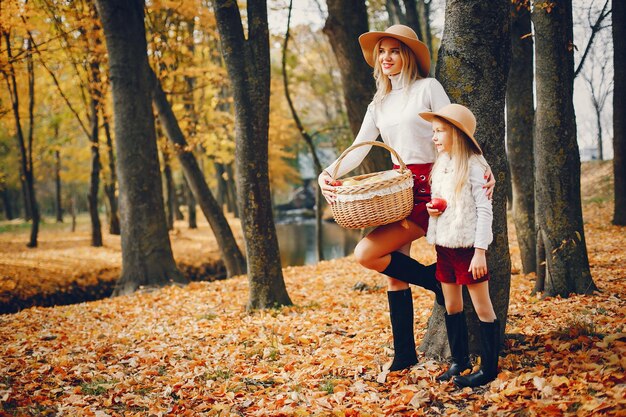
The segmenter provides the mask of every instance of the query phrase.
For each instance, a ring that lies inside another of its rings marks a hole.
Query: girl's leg
[[[468,285],[468,289],[475,309],[480,320],[481,346],[481,366],[478,371],[469,375],[455,377],[454,382],[458,387],[475,387],[483,385],[495,379],[498,372],[498,360],[500,344],[500,325],[495,314],[489,295],[488,286],[488,281]]]
[[[443,296],[440,285],[435,278],[435,264],[426,267],[408,256],[407,252],[412,241],[424,236],[424,230],[410,220],[405,222],[398,222],[379,227],[372,232],[358,243],[355,249],[355,257],[362,266],[383,273],[389,277],[388,286],[389,290],[394,291],[408,288],[407,283],[417,285],[434,292],[438,304],[443,305]]]
[[[492,304],[489,293],[488,281],[484,281],[479,283],[467,285],[468,290],[472,301],[472,303],[480,321],[490,323],[497,319]]]
[[[445,298],[446,310],[445,321],[448,341],[451,353],[452,361],[448,370],[436,378],[439,381],[447,381],[466,370],[471,368],[468,345],[468,334],[466,320],[463,310],[462,287],[459,285],[447,283],[442,283],[443,294]]]

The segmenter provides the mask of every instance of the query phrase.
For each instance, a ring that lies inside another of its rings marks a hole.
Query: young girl
[[[452,379],[456,385],[462,387],[476,387],[494,380],[497,374],[500,327],[489,296],[488,281],[489,277],[485,254],[488,246],[492,241],[492,204],[483,191],[486,164],[480,147],[474,136],[477,121],[469,109],[457,104],[450,104],[435,112],[420,113],[421,118],[432,122],[433,141],[439,153],[431,173],[431,197],[445,199],[447,206],[434,201],[426,205],[430,216],[427,237],[429,243],[435,244],[437,256],[436,279],[441,282],[445,300],[446,314],[445,319],[447,334],[453,360],[448,370],[437,378],[440,382]],[[464,371],[472,368],[469,359],[467,326],[463,308],[462,285],[466,285],[480,322],[481,344],[481,370],[466,376],[458,376]]]
[[[417,363],[414,338],[412,296],[408,283],[418,285],[435,293],[437,302],[443,305],[443,294],[435,275],[435,265],[424,266],[409,256],[411,242],[425,235],[429,219],[426,204],[430,199],[430,187],[427,179],[437,154],[431,141],[430,124],[418,116],[419,112],[437,110],[450,103],[449,99],[440,83],[435,78],[428,78],[430,67],[430,52],[411,28],[403,25],[394,25],[382,32],[368,32],[360,36],[359,40],[365,60],[374,69],[377,91],[365,114],[362,126],[353,144],[376,140],[380,134],[383,141],[397,151],[414,175],[414,208],[407,222],[398,222],[378,227],[359,242],[354,252],[357,260],[362,266],[385,274],[388,278],[388,298],[394,347],[394,359],[389,367],[390,372],[405,369]],[[337,160],[321,173],[318,180],[321,190],[328,202],[332,204],[337,197],[333,186],[338,183],[331,176],[336,166]],[[338,178],[359,166],[372,146],[364,146],[349,154],[342,162],[337,173]],[[490,181],[487,185],[487,195],[492,194],[495,181],[488,170]],[[394,165],[399,163],[393,158]]]

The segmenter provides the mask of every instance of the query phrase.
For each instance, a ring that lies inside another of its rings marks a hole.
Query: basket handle
[[[332,174],[332,178],[335,179],[340,166],[342,160],[346,157],[348,153],[360,147],[365,146],[369,146],[371,145],[381,147],[389,151],[399,161],[400,165],[400,172],[403,173],[407,169],[405,164],[401,158],[395,150],[389,146],[382,142],[376,141],[369,141],[350,146],[344,151],[338,159]]]

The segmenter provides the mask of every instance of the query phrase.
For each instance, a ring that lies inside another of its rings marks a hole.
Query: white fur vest
[[[440,160],[435,166],[431,176],[432,180],[431,191],[432,197],[444,198],[447,202],[447,209],[438,217],[430,217],[427,235],[427,239],[429,243],[449,248],[465,248],[474,247],[477,236],[477,206],[472,191],[471,185],[468,179],[457,196],[455,192],[454,164],[447,152],[439,155]],[[486,167],[478,156],[472,156],[469,161],[469,172],[480,170],[481,177]],[[490,221],[487,239],[489,243],[493,240]]]

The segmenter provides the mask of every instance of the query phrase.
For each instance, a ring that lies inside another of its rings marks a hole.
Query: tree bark
[[[522,5],[511,3],[511,63],[508,76],[506,104],[507,108],[507,136],[508,154],[511,172],[513,217],[520,249],[523,273],[528,274],[536,271],[536,238],[534,212],[534,177],[533,132],[534,109],[533,86],[533,39],[531,35],[531,27],[530,10]]]
[[[238,200],[246,247],[249,285],[249,296],[248,309],[267,308],[279,305],[289,305],[291,302],[284,283],[270,197],[268,169],[268,146],[270,70],[269,37],[266,0],[253,1],[247,4],[248,36],[245,40],[240,13],[236,2],[229,0],[214,0],[216,20],[221,39],[221,47],[232,85],[235,113],[235,153]]]
[[[14,216],[12,207],[11,198],[9,194],[9,190],[7,189],[5,184],[0,184],[0,194],[2,199],[2,203],[4,210],[6,220],[13,220]]]
[[[613,160],[614,180],[614,209],[613,224],[622,226],[626,225],[626,104],[623,99],[626,95],[626,45],[624,41],[626,37],[626,4],[622,1],[612,1],[612,24],[614,52],[613,63],[614,74],[613,113],[613,140],[614,156]]]
[[[198,229],[197,222],[197,216],[196,205],[197,203],[186,177],[183,177],[184,181],[184,186],[188,209],[188,227],[191,229]]]
[[[536,36],[536,76],[537,108],[535,116],[535,211],[536,227],[541,231],[546,257],[546,264],[537,268],[546,267],[544,295],[566,297],[571,293],[589,294],[596,289],[590,273],[583,225],[580,190],[580,158],[576,135],[576,126],[573,102],[573,84],[574,76],[572,6],[572,0],[554,0],[552,9],[548,10],[541,4],[535,3],[532,15]]]
[[[338,63],[341,74],[344,98],[350,127],[354,136],[358,135],[367,107],[375,94],[375,83],[372,75],[373,71],[366,62],[358,42],[358,36],[368,31],[368,18],[365,0],[327,0],[328,16],[323,31],[329,39]],[[376,147],[369,154],[359,168],[359,172],[374,172],[390,169],[391,161],[388,155],[382,148]]]
[[[119,185],[121,225],[122,273],[113,294],[118,295],[132,292],[141,286],[160,286],[175,282],[186,282],[174,261],[165,219],[153,113],[151,103],[152,99],[144,20],[144,5],[142,0],[97,0],[98,11],[102,21],[109,58],[115,122],[115,136]]]
[[[166,221],[168,230],[173,230],[174,225],[175,197],[174,192],[174,187],[169,159],[167,151],[162,151],[163,169],[163,173],[165,180],[165,207]]]
[[[468,0],[464,1],[448,0],[446,6],[444,31],[437,69],[437,76],[450,96],[451,102],[463,104],[472,110],[477,120],[476,137],[493,172],[494,176],[499,183],[505,183],[508,170],[505,149],[505,121],[504,117],[505,99],[510,53],[510,34],[509,29],[510,15],[509,0],[486,2],[479,0]],[[489,287],[491,298],[496,314],[500,320],[503,334],[509,305],[510,271],[511,267],[508,243],[506,215],[506,191],[501,187],[496,187],[493,199],[493,242],[489,248],[487,259],[490,276]],[[435,309],[429,321],[428,331],[420,347],[429,356],[445,356],[449,353],[444,321],[443,308],[435,304]],[[470,331],[470,350],[478,352],[478,322],[465,288],[464,303],[466,312],[470,311],[468,323]]]
[[[240,218],[239,213],[239,205],[237,201],[237,184],[235,180],[234,172],[232,163],[230,163],[225,165],[227,192],[228,197],[227,201],[227,205],[229,212],[233,213],[236,218]]]
[[[154,90],[153,102],[158,114],[160,123],[167,137],[173,144],[182,167],[186,179],[212,229],[217,242],[229,277],[246,273],[245,261],[227,221],[207,185],[203,175],[192,152],[184,136],[160,83],[152,71],[150,75]]]
[[[115,164],[115,156],[113,147],[113,143],[110,131],[110,127],[109,118],[102,105],[102,111],[103,125],[106,139],[110,174],[107,182],[103,187],[109,203],[109,233],[113,235],[120,235],[120,228],[118,211],[118,200],[115,192],[117,182]]]
[[[61,192],[61,163],[60,152],[57,148],[55,151],[55,201],[56,223],[63,223],[62,193]],[[58,133],[58,127],[57,130]]]
[[[424,41],[423,32],[421,28],[420,19],[417,2],[416,0],[404,0],[405,9],[406,17],[406,25],[412,28],[416,33],[419,39]]]
[[[98,210],[99,177],[101,168],[99,150],[99,115],[101,103],[100,78],[100,64],[98,60],[92,59],[89,65],[91,78],[89,87],[90,99],[90,122],[91,162],[90,189],[88,196],[89,210],[92,229],[92,241],[91,245],[94,247],[99,247],[103,246],[101,227]],[[98,25],[95,25],[94,32],[98,30]]]

